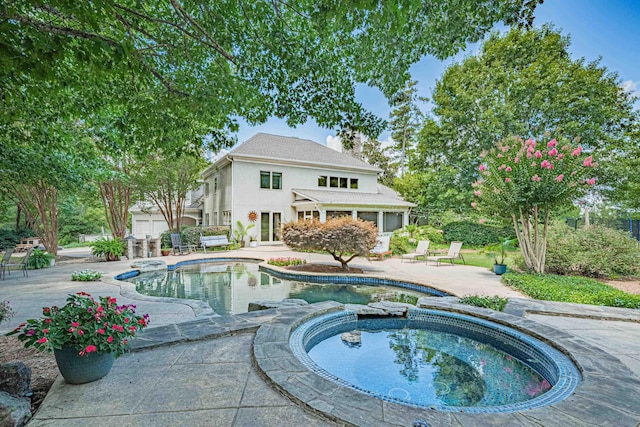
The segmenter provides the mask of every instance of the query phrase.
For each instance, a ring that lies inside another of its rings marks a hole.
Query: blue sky
[[[601,58],[601,64],[613,72],[617,72],[621,83],[640,96],[640,0],[546,0],[536,11],[534,25],[539,27],[545,23],[552,23],[565,34],[571,37],[570,50],[574,58],[584,57],[588,62]],[[262,125],[251,127],[242,122],[237,138],[241,143],[258,132],[263,132],[309,139],[324,144],[335,132],[320,127],[311,121],[292,129],[284,121],[274,118]],[[444,61],[439,61],[431,57],[425,57],[411,68],[412,77],[417,80],[419,95],[428,97],[436,82],[448,65],[476,51],[478,44],[469,47],[466,51]],[[357,99],[364,107],[383,118],[387,119],[390,109],[386,100],[377,90],[362,86],[356,90]],[[381,141],[387,139],[389,133],[385,132],[380,137]]]

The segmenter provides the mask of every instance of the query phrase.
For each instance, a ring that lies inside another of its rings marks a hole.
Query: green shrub
[[[225,235],[229,237],[230,226],[209,226],[207,227],[202,227],[202,235],[204,236]]]
[[[443,231],[435,228],[431,226],[423,226],[419,228],[419,234],[421,238],[418,240],[429,240],[431,243],[440,244],[444,243]]]
[[[637,242],[629,237],[627,232],[620,231],[600,226],[593,226],[575,231],[563,224],[554,224],[548,231],[546,262],[545,272],[550,273],[568,275],[580,275],[590,277],[605,277],[630,276],[640,274],[640,250]]]
[[[22,228],[18,230],[12,229],[0,229],[0,250],[6,250],[4,249],[15,247],[19,243],[22,238],[30,237],[36,235],[30,229]]]
[[[533,298],[543,300],[566,302],[640,309],[640,295],[629,294],[591,278],[571,276],[525,274],[512,272],[508,272],[502,276],[502,282],[511,287],[516,289]]]
[[[409,236],[405,235],[397,234],[394,232],[390,239],[389,249],[391,250],[393,255],[399,255],[409,253],[415,249],[416,245],[415,243],[411,243]]]
[[[498,227],[464,221],[450,223],[443,227],[445,242],[462,241],[465,245],[474,246],[482,246],[505,240],[507,238],[514,237],[515,231],[509,227]]]
[[[124,254],[125,246],[124,241],[118,239],[114,239],[100,238],[93,242],[92,247],[92,254],[99,257],[104,256],[107,261],[112,261],[119,260],[120,256]]]
[[[54,256],[44,251],[38,249],[34,249],[27,263],[28,267],[32,269],[41,269],[50,266],[51,260],[54,259]]]
[[[281,267],[295,265],[302,265],[306,264],[306,260],[301,258],[280,257],[282,258],[271,258],[266,262],[270,265],[279,266]]]
[[[475,295],[470,295],[460,298],[459,301],[460,303],[485,308],[487,308],[498,311],[503,311],[506,306],[508,299],[503,297],[495,296],[492,297]]]

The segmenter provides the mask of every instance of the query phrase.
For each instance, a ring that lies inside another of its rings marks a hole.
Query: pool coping
[[[308,370],[294,354],[289,345],[290,334],[300,324],[320,314],[315,312],[283,318],[277,317],[257,330],[253,347],[253,362],[261,376],[279,391],[310,411],[341,424],[362,426],[377,425],[383,426],[410,425],[419,420],[435,425],[537,425],[626,425],[635,426],[640,418],[640,407],[632,405],[625,397],[640,394],[640,382],[622,362],[604,351],[589,345],[573,335],[524,318],[504,313],[451,303],[451,308],[436,304],[438,310],[452,311],[503,323],[519,331],[539,338],[571,357],[580,369],[582,376],[582,382],[571,396],[563,400],[544,407],[509,413],[480,413],[444,412],[423,408],[418,408],[381,400],[335,383]]]

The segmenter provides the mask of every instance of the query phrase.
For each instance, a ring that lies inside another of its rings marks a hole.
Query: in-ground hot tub
[[[436,310],[412,309],[406,318],[360,318],[352,311],[335,312],[316,317],[301,324],[290,335],[289,344],[296,357],[312,372],[335,383],[384,400],[412,406],[436,409],[442,411],[481,412],[512,412],[535,408],[557,402],[571,395],[581,380],[580,371],[565,354],[537,339],[511,328],[489,321],[462,314]]]

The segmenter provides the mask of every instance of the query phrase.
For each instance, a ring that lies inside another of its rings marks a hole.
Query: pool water
[[[546,380],[524,363],[490,345],[446,332],[404,328],[405,329],[358,330],[339,333],[323,340],[310,349],[307,354],[320,368],[356,387],[401,402],[422,406],[486,407],[510,404],[530,400],[548,391],[552,387]]]
[[[430,295],[415,291],[388,286],[329,284],[308,283],[279,279],[258,269],[258,264],[245,262],[225,262],[223,263],[206,263],[187,265],[173,271],[144,273],[126,280],[135,284],[137,292],[143,295],[201,300],[207,302],[217,314],[223,315],[247,312],[249,302],[261,300],[281,300],[287,298],[295,298],[302,299],[310,303],[331,300],[342,303],[365,304],[376,301],[390,301],[416,303],[418,298]]]

